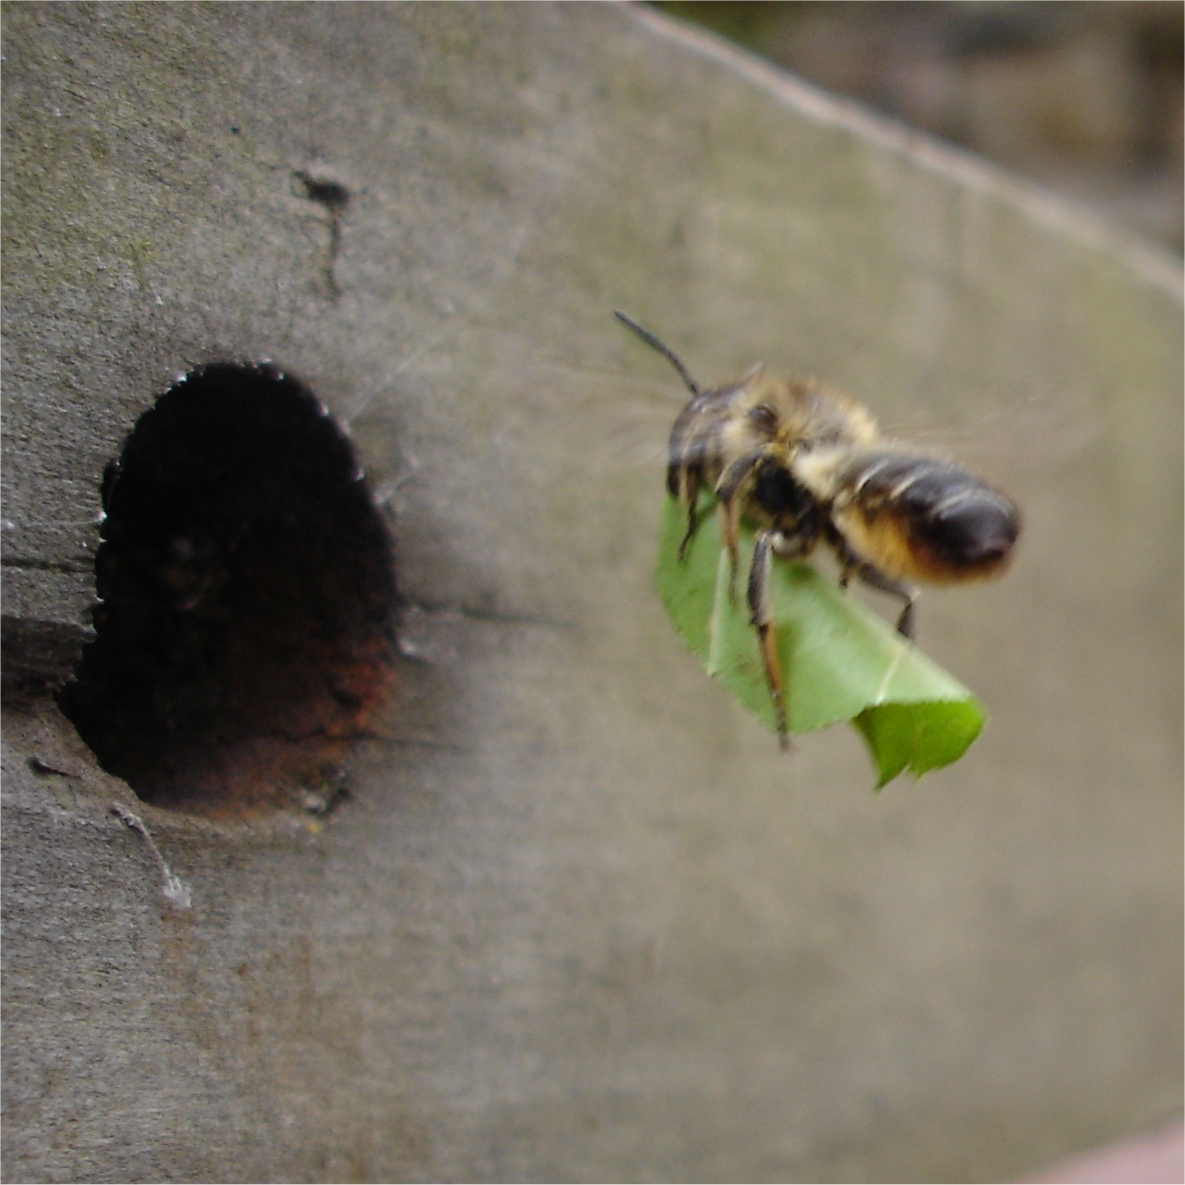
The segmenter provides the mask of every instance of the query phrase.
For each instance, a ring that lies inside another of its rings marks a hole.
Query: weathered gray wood
[[[90,580],[63,567],[94,551],[101,467],[173,374],[215,357],[270,357],[302,376],[351,428],[371,479],[395,504],[409,656],[387,727],[403,743],[365,747],[352,770],[353,800],[325,826],[205,824],[146,808],[101,770],[48,701],[4,719],[6,1179],[997,1179],[1164,1117],[1180,1107],[1180,640],[1181,312],[1176,268],[945,151],[898,133],[637,10],[612,6],[15,6],[5,9],[5,557],[5,615],[83,630]],[[921,601],[924,646],[981,694],[994,718],[960,767],[873,796],[868,761],[848,729],[806,738],[790,760],[705,677],[668,628],[651,585],[664,436],[681,398],[672,374],[612,321],[619,305],[663,333],[706,380],[764,361],[820,375],[863,396],[889,425],[946,437],[1018,495],[1028,520],[1020,568],[1004,583]],[[148,845],[108,811],[114,799],[138,810],[193,904],[170,905]],[[335,258],[330,211],[309,198],[302,173],[349,189]]]

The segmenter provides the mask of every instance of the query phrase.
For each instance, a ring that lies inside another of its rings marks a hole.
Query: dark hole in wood
[[[302,806],[315,810],[331,794],[348,744],[367,731],[392,682],[395,587],[390,538],[344,435],[306,386],[267,365],[214,364],[196,371],[168,391],[142,416],[104,478],[102,542],[96,557],[96,639],[85,648],[75,678],[59,694],[62,708],[107,771],[126,780],[140,798],[155,805],[209,815],[249,815],[269,807]]]

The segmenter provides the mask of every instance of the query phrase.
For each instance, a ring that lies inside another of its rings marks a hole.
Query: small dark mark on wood
[[[94,631],[70,622],[40,620],[5,615],[0,622],[0,651],[3,655],[2,674],[0,678],[0,696],[8,707],[30,707],[41,698],[56,691],[69,676],[85,643],[94,638]]]
[[[93,573],[93,558],[89,557],[85,559],[47,560],[30,557],[14,557],[4,556],[0,563],[4,567],[17,569],[89,574]]]
[[[293,175],[305,186],[305,197],[324,206],[330,215],[330,241],[328,257],[325,269],[325,278],[331,297],[335,301],[340,297],[341,291],[336,278],[335,267],[341,244],[341,216],[350,202],[351,196],[349,190],[339,182],[330,178],[318,177],[299,169]]]
[[[295,176],[305,185],[307,197],[324,205],[335,213],[341,212],[348,205],[351,195],[345,186],[332,179],[315,177],[306,171],[296,171]]]
[[[43,775],[53,775],[75,779],[80,778],[79,774],[55,767],[35,756],[30,756],[27,761],[29,768],[34,772]]]

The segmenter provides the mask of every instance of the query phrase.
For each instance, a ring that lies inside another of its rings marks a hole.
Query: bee
[[[842,589],[854,578],[903,602],[895,627],[907,640],[914,638],[916,581],[945,585],[996,576],[1006,569],[1021,529],[1018,507],[1007,495],[948,460],[920,454],[906,444],[881,437],[871,414],[853,399],[814,380],[767,376],[758,364],[733,383],[702,389],[670,347],[619,310],[618,319],[671,363],[692,396],[673,424],[669,446],[667,489],[686,509],[687,525],[677,553],[681,562],[697,528],[701,490],[713,493],[730,562],[729,596],[734,602],[739,561],[739,524],[744,519],[757,530],[747,581],[748,609],[757,635],[781,747],[789,750],[788,712],[769,589],[773,559],[807,560],[820,544],[830,547],[839,562]]]

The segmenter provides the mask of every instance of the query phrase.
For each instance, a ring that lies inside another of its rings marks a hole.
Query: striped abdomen
[[[863,454],[844,469],[838,480],[832,508],[832,520],[846,543],[856,554],[891,577],[946,582],[983,578],[1004,569],[1020,530],[1019,511],[1009,498],[964,470],[945,461],[893,453]]]

